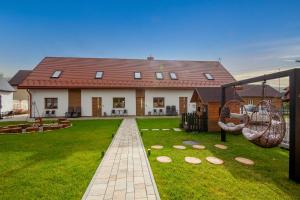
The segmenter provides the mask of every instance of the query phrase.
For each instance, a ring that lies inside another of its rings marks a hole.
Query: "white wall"
[[[65,112],[67,112],[68,108],[68,90],[66,89],[32,89],[30,91],[32,95],[32,103],[36,102],[35,103],[36,107],[35,108],[33,104],[32,107],[32,115],[33,117],[44,116],[45,114],[45,110],[56,110],[56,116],[65,116]],[[58,98],[58,108],[56,109],[45,109],[45,98]]]
[[[0,91],[1,99],[2,107],[1,112],[12,111],[13,109],[13,92],[6,92]]]
[[[81,93],[82,117],[83,116],[92,116],[92,97],[102,97],[102,117],[106,111],[107,115],[110,115],[113,108],[113,97],[125,97],[125,109],[127,109],[128,113],[128,115],[135,115],[136,113],[136,94],[134,89],[83,89],[82,88]]]
[[[193,90],[176,90],[158,89],[149,89],[145,90],[145,115],[148,115],[149,110],[152,114],[153,112],[153,97],[164,97],[165,99],[165,106],[163,109],[165,114],[165,110],[166,106],[170,106],[175,105],[176,107],[177,112],[179,113],[179,97],[187,97],[188,103],[188,112],[192,112],[196,110],[196,108],[195,103],[190,103],[191,98],[193,93]]]

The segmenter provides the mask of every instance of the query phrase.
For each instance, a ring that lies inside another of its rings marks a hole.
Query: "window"
[[[125,98],[123,97],[114,97],[113,100],[113,108],[125,108]]]
[[[57,109],[58,107],[58,98],[45,98],[45,109]]]
[[[163,78],[163,73],[161,72],[156,72],[156,79],[162,80]]]
[[[95,77],[97,79],[102,79],[103,75],[103,71],[97,71]]]
[[[159,108],[164,107],[164,97],[154,97],[153,100],[153,107],[155,108]]]
[[[52,78],[59,78],[62,72],[63,71],[58,70],[56,71],[54,71],[51,77]]]
[[[173,80],[177,80],[177,76],[175,72],[170,72],[169,75],[170,73],[170,78]]]
[[[134,72],[134,78],[137,79],[141,79],[141,72]]]
[[[204,73],[204,74],[208,81],[209,80],[214,80],[214,77],[209,73]]]

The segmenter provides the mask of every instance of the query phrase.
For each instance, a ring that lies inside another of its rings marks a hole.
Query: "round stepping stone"
[[[203,145],[193,145],[191,146],[195,149],[197,149],[201,150],[207,148]]]
[[[164,163],[168,163],[172,162],[172,159],[170,157],[164,156],[160,156],[156,158],[158,162]]]
[[[254,161],[251,160],[243,157],[236,157],[235,160],[243,164],[248,165],[254,165]]]
[[[181,145],[174,145],[173,148],[182,150],[186,149],[186,147]]]
[[[193,157],[185,157],[185,161],[188,163],[193,164],[200,164],[201,162],[201,160],[197,158]]]
[[[150,147],[153,149],[163,149],[163,146],[159,145],[154,145]]]
[[[222,144],[218,144],[214,145],[216,148],[223,149],[224,150],[228,148],[228,147]]]
[[[197,145],[200,143],[196,141],[183,141],[183,144],[192,146],[193,145]]]
[[[211,163],[216,165],[220,165],[224,163],[224,161],[218,158],[214,157],[207,157],[206,160]]]

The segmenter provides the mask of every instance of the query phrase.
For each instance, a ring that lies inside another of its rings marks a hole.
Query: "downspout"
[[[30,118],[32,118],[32,95],[29,89],[27,89],[27,91],[29,95],[29,104],[30,102],[29,107]]]

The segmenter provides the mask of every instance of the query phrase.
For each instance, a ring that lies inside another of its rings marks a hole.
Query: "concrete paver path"
[[[141,140],[136,122],[134,118],[125,118],[123,121],[105,155],[88,187],[82,199],[86,200],[111,199],[160,199],[144,147]]]

